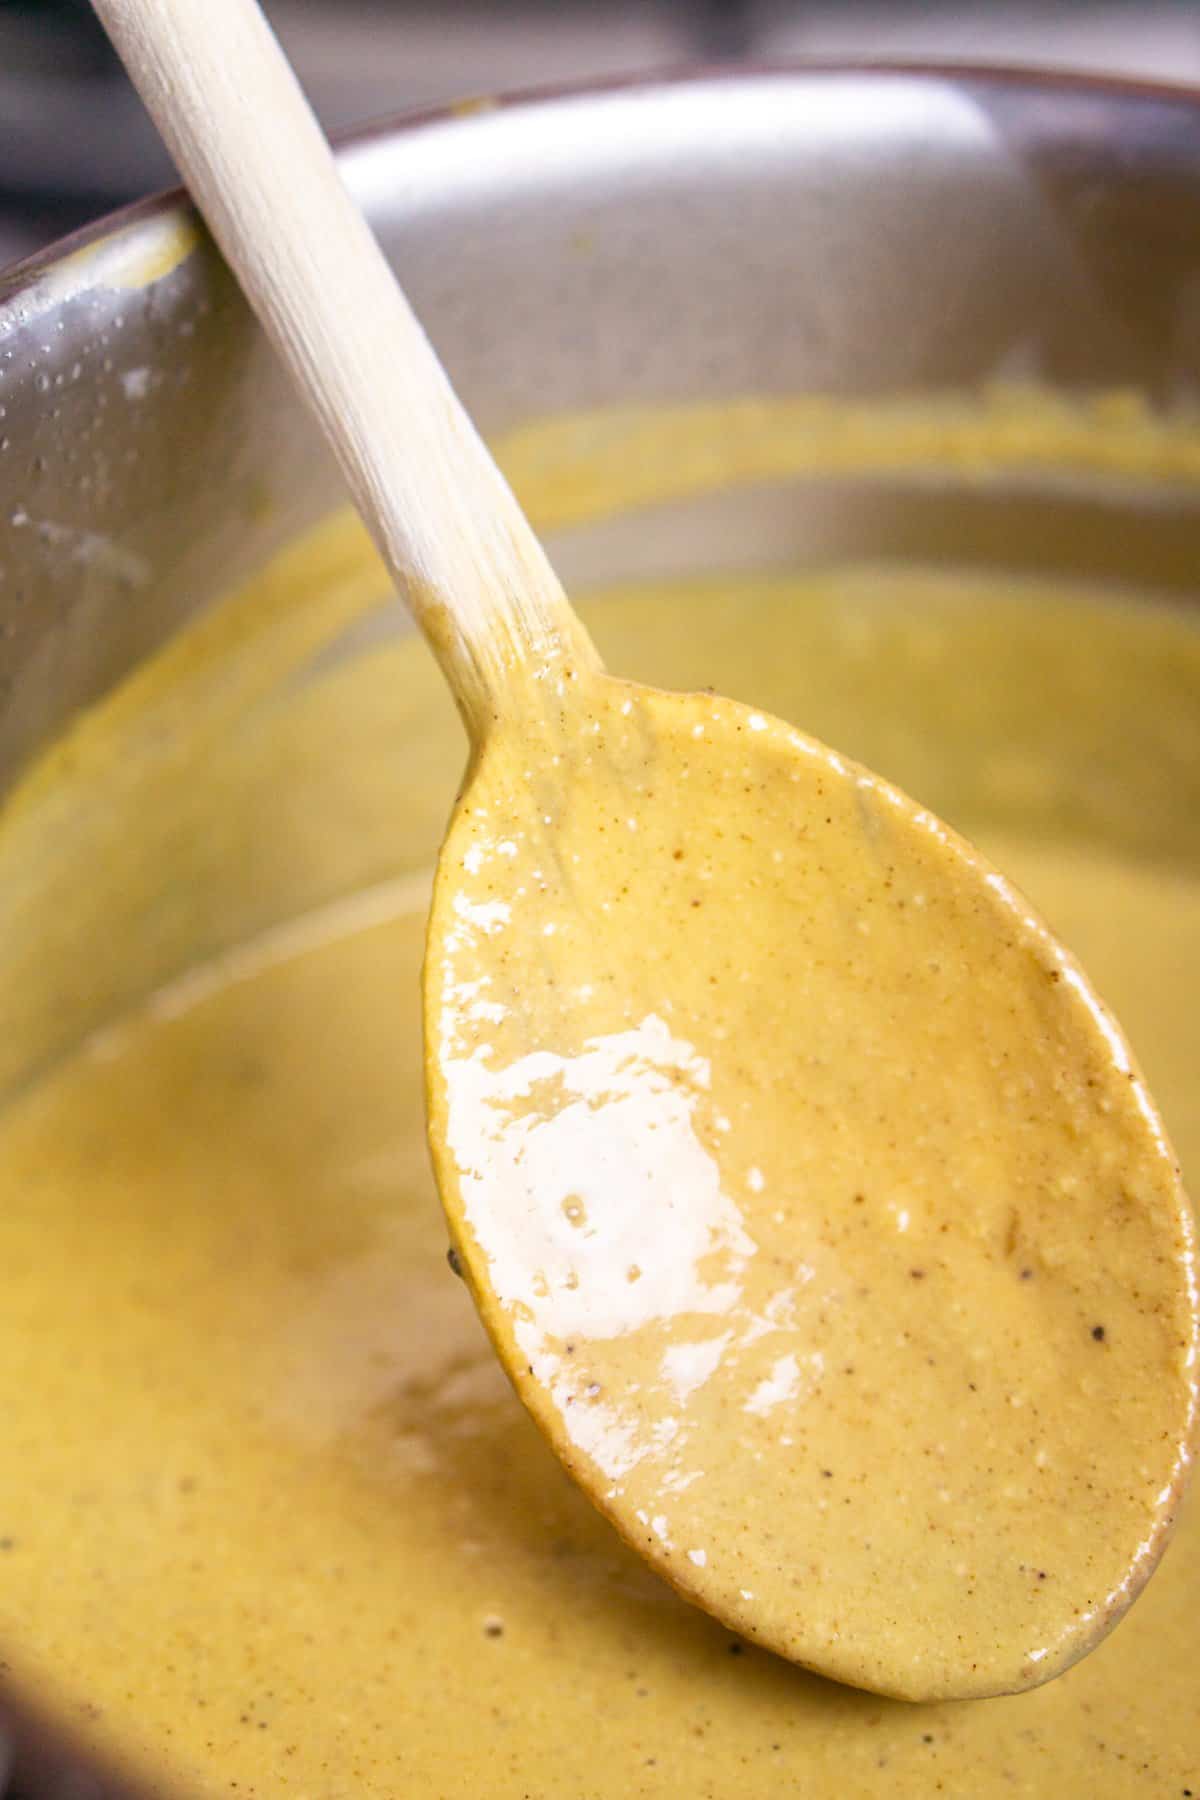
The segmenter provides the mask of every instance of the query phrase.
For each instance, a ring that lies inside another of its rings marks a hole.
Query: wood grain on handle
[[[362,216],[344,189],[330,148],[256,0],[93,0],[97,11],[229,263],[273,342],[326,431],[359,509],[440,659],[474,734],[503,709],[512,679],[543,671],[562,658],[596,661],[538,541],[473,426]]]

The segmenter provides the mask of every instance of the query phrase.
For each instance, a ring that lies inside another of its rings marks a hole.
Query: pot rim
[[[339,161],[381,142],[432,127],[473,120],[482,114],[532,108],[625,93],[775,80],[860,78],[887,83],[895,81],[941,82],[956,86],[1051,95],[1092,96],[1122,110],[1139,102],[1158,102],[1200,109],[1200,83],[1176,82],[1050,67],[964,60],[848,59],[792,59],[673,63],[651,71],[474,94],[448,102],[402,110],[331,135]],[[108,212],[0,270],[0,340],[10,324],[29,322],[29,302],[47,275],[66,260],[138,224],[167,218],[173,213],[194,222],[199,216],[182,184],[149,194]]]

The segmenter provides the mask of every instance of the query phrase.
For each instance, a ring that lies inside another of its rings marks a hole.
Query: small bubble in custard
[[[587,1223],[587,1214],[584,1202],[577,1194],[571,1193],[562,1200],[561,1210],[570,1224],[577,1228],[581,1228]]]

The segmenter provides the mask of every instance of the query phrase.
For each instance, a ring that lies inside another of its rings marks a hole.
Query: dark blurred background
[[[895,0],[339,0],[267,0],[267,8],[328,129],[339,130],[402,110],[478,93],[651,70],[690,60],[728,60],[746,57],[961,59],[1076,68],[1170,80],[1200,80],[1200,0]],[[0,0],[0,267],[108,207],[169,182],[170,166],[135,98],[125,83],[86,0]]]

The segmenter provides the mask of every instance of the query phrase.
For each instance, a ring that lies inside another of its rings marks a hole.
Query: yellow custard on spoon
[[[1007,1692],[1050,1678],[1091,1647],[1128,1605],[1155,1564],[1178,1503],[1195,1400],[1195,1306],[1190,1219],[1164,1132],[1122,1038],[1076,966],[1007,883],[946,827],[870,774],[759,711],[586,677],[557,734],[499,732],[476,761],[440,862],[424,973],[431,1146],[463,1265],[516,1387],[570,1469],[635,1546],[678,1587],[750,1637],[841,1680],[914,1699]]]

